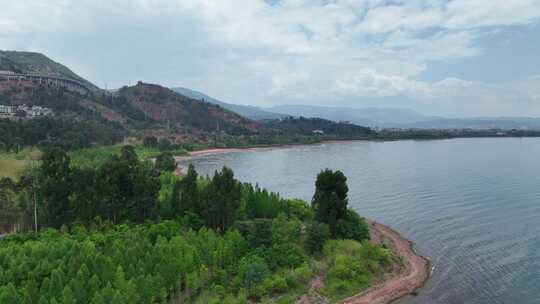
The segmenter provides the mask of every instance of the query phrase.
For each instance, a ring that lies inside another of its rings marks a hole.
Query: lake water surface
[[[245,151],[209,156],[191,161],[201,174],[209,174],[226,164],[233,169],[238,179],[257,183],[270,190],[280,192],[283,196],[311,200],[316,175],[322,168],[341,169],[349,179],[349,205],[362,215],[391,226],[416,243],[417,250],[433,260],[435,267],[433,276],[418,296],[405,299],[399,303],[480,303],[484,304],[509,303],[540,304],[540,139],[496,138],[490,139],[460,139],[428,141],[356,142]]]

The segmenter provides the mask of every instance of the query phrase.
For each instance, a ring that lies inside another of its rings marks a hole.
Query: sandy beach
[[[364,140],[329,140],[320,142],[308,144],[304,143],[294,144],[266,145],[260,146],[255,146],[236,148],[212,148],[194,151],[189,152],[189,155],[183,156],[174,156],[177,162],[198,158],[210,155],[227,153],[245,151],[253,150],[270,149],[288,148],[306,146],[312,146],[326,144],[335,144],[348,142],[361,141],[366,141]]]

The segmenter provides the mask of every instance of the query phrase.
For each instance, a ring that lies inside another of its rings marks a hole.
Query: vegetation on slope
[[[0,70],[4,70],[13,71],[17,73],[32,73],[67,78],[82,82],[91,87],[97,87],[78,75],[65,66],[52,60],[46,56],[40,53],[16,51],[4,51],[0,50]]]
[[[176,300],[185,303],[245,303],[249,300],[271,303],[290,303],[307,289],[317,265],[323,264],[328,274],[329,293],[345,283],[351,288],[368,286],[375,275],[388,269],[391,257],[385,249],[360,242],[368,238],[366,224],[352,211],[347,209],[347,189],[343,173],[327,170],[318,175],[312,206],[302,201],[282,199],[279,195],[235,180],[232,170],[224,168],[211,178],[201,178],[191,166],[186,177],[180,178],[138,159],[135,150],[128,146],[97,168],[80,168],[72,165],[69,155],[57,148],[47,149],[37,170],[27,172],[17,184],[4,179],[0,188],[1,222],[3,229],[32,229],[34,198],[38,201],[38,221],[41,233],[20,233],[9,236],[0,243],[0,303],[163,303]],[[355,260],[354,273],[343,272],[343,254],[350,249],[363,255]],[[340,240],[351,237],[355,242]],[[329,209],[332,216],[323,216]]]
[[[51,108],[54,112],[54,116],[18,120],[6,119],[0,119],[0,150],[17,151],[23,147],[34,146],[44,147],[49,146],[61,146],[67,149],[77,149],[89,147],[93,145],[109,145],[119,142],[128,134],[127,130],[120,122],[106,118],[99,113],[84,106],[88,98],[75,93],[68,92],[62,89],[52,89],[47,87],[23,84],[15,85],[0,86],[0,104],[19,105],[23,104],[30,105],[36,105]]]
[[[265,125],[269,128],[278,130],[283,133],[291,135],[293,134],[298,135],[313,136],[318,134],[313,132],[322,131],[318,136],[325,138],[347,138],[351,139],[356,138],[366,138],[376,133],[369,128],[348,123],[336,122],[319,118],[309,118],[301,117],[297,118],[289,117],[288,118],[276,120],[266,120]]]
[[[188,131],[198,130],[207,131],[222,131],[232,135],[248,134],[257,131],[258,125],[248,120],[233,112],[224,109],[216,105],[189,98],[176,93],[169,89],[161,86],[139,82],[136,86],[128,87],[124,87],[118,91],[119,96],[135,107],[144,112],[153,120],[168,123],[169,127],[174,127],[180,130],[185,129]]]
[[[0,120],[0,149],[13,151],[23,146],[34,146],[61,145],[67,149],[78,149],[98,145],[108,145],[120,142],[125,135],[142,139],[148,136],[166,138],[175,143],[198,142],[209,144],[216,142],[216,138],[233,136],[238,137],[257,133],[259,125],[215,105],[198,101],[181,96],[163,87],[139,83],[137,86],[121,89],[117,95],[108,95],[84,96],[61,89],[56,89],[29,83],[14,83],[0,82],[0,104],[19,105],[23,104],[44,106],[53,109],[55,116],[28,120]]]
[[[291,118],[260,123],[251,121],[218,106],[179,95],[161,86],[139,83],[135,86],[122,88],[115,95],[106,95],[84,96],[61,89],[55,89],[28,83],[2,85],[0,81],[0,104],[19,105],[23,103],[51,108],[55,113],[54,117],[39,118],[28,120],[0,120],[0,149],[15,151],[26,146],[61,146],[69,150],[115,144],[127,136],[138,138],[152,137],[165,138],[176,144],[194,143],[205,146],[222,147],[237,147],[244,146],[319,142],[323,139],[340,139],[365,138],[372,133],[371,129],[343,123],[336,123],[321,119]],[[325,134],[314,134],[313,130],[321,130]]]

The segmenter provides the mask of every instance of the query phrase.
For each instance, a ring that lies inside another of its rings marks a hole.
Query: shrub
[[[263,282],[271,273],[268,266],[264,260],[264,259],[256,255],[253,255],[242,258],[240,261],[239,270],[239,275],[244,287],[251,289],[255,287],[259,284]]]
[[[283,292],[287,289],[288,285],[286,279],[283,277],[279,275],[274,275],[264,281],[264,288],[270,292],[274,294],[278,294]]]
[[[328,225],[315,221],[314,221],[307,226],[305,246],[307,251],[311,253],[317,253],[321,251],[326,242],[330,237],[330,230]]]
[[[344,239],[351,239],[356,240],[360,242],[364,240],[369,240],[369,227],[365,222],[355,211],[348,209],[344,218],[339,220],[338,221],[336,227],[336,237]]]

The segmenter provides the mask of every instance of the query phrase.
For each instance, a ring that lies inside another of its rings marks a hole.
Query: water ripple
[[[287,196],[310,200],[314,189],[314,177],[322,168],[342,169],[348,178],[350,205],[362,214],[393,226],[416,243],[418,251],[429,256],[437,266],[433,276],[417,297],[406,298],[400,303],[413,304],[460,304],[464,303],[481,304],[536,304],[540,303],[540,163],[537,159],[540,151],[540,139],[457,139],[438,141],[360,142],[244,152],[216,155],[193,161],[202,174],[209,174],[224,165],[233,168],[238,178],[245,181],[257,182],[262,186]]]

